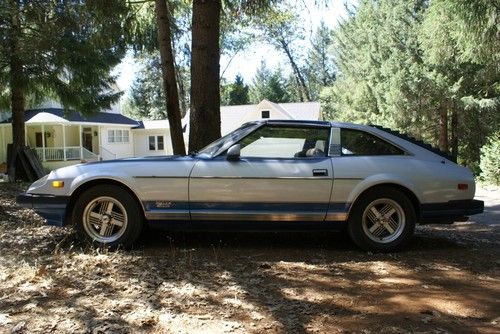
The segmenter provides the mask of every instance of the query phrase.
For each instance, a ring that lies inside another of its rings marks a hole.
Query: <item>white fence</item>
[[[99,160],[99,156],[96,154],[83,147],[77,146],[71,147],[45,147],[47,148],[37,147],[35,149],[36,153],[41,161],[56,161],[79,160],[87,160],[85,161]]]

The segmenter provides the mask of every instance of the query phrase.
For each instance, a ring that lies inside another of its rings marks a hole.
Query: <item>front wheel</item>
[[[413,205],[406,195],[399,190],[387,187],[372,190],[362,196],[355,204],[352,209],[348,224],[348,231],[351,238],[357,246],[368,251],[393,251],[402,247],[411,237],[414,231],[416,220],[416,215]]]
[[[72,219],[80,236],[94,244],[100,246],[108,246],[114,248],[120,246],[127,247],[131,246],[138,237],[142,229],[143,221],[137,202],[127,191],[122,188],[115,185],[100,185],[91,188],[84,192],[79,198],[75,204]]]

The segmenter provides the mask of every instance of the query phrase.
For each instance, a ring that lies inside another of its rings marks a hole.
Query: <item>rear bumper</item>
[[[441,223],[451,223],[455,221],[464,221],[468,216],[481,213],[484,211],[484,202],[479,200],[456,200],[443,203],[422,204],[420,207],[420,224]]]
[[[66,196],[43,195],[37,194],[32,194],[22,193],[17,196],[16,201],[20,206],[33,209],[41,216],[46,219],[48,225],[63,226],[65,221],[66,209],[70,197]]]

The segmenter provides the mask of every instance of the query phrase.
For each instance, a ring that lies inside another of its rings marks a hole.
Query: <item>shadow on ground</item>
[[[479,224],[473,221],[450,225],[418,226],[415,237],[404,251],[390,254],[373,254],[360,251],[348,239],[345,233],[303,232],[258,233],[252,232],[174,232],[152,229],[147,230],[134,250],[110,252],[80,245],[69,230],[41,226],[32,214],[2,203],[8,214],[0,222],[0,332],[9,332],[15,328],[21,332],[46,333],[50,332],[75,333],[164,333],[168,332],[191,333],[310,333],[332,333],[336,332],[391,333],[424,332],[438,333],[498,332],[500,323],[499,224],[479,218]],[[12,222],[17,217],[26,217],[22,223]],[[492,206],[493,215],[499,209]]]

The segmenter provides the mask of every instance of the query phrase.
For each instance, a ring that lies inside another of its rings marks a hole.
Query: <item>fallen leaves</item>
[[[110,252],[77,244],[71,230],[43,226],[43,222],[33,211],[17,208],[12,197],[20,189],[13,187],[6,192],[0,189],[0,319],[0,332],[63,333],[225,333],[297,332],[327,333],[435,333],[456,332],[464,328],[498,328],[500,321],[496,312],[499,281],[498,238],[500,230],[488,225],[486,230],[471,223],[444,227],[426,226],[418,228],[416,242],[405,252],[394,254],[369,254],[357,251],[340,237],[322,235],[232,235],[224,237],[201,233],[194,236],[169,234],[170,245],[161,243],[166,237],[152,236],[137,250]]]

